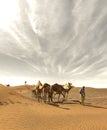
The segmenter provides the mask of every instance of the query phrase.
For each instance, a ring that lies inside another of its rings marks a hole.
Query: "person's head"
[[[85,86],[83,86],[83,89],[85,89]]]

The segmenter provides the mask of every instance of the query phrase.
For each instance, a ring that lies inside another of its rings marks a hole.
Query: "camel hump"
[[[44,83],[44,85],[50,85],[48,83]]]
[[[46,83],[45,82],[43,86],[46,87],[51,85],[47,83]]]
[[[52,84],[55,86],[60,85],[58,83],[54,83],[56,84]]]
[[[62,93],[63,89],[64,90],[63,86],[58,84],[54,84],[53,86],[52,84],[52,90],[58,92],[58,93]]]
[[[51,86],[63,86],[57,83],[56,83]]]

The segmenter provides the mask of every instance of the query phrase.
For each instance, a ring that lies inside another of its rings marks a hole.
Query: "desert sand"
[[[27,86],[8,87],[4,86],[1,83],[0,88],[0,130],[107,130],[107,89],[98,89],[86,87],[86,97],[85,104],[84,106],[79,104],[79,97],[80,99],[79,90],[80,88],[76,87],[72,89],[71,90],[69,94],[68,100],[63,103],[47,104],[46,104],[42,102],[37,102],[33,97],[32,99],[31,93],[32,87],[27,85]]]

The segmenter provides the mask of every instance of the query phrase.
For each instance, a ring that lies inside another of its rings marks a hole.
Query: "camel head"
[[[71,85],[73,84],[68,82],[68,86],[73,86]]]
[[[69,81],[67,87],[68,85],[68,89],[70,89],[74,87],[72,84],[73,83],[69,83]]]
[[[42,86],[42,84],[39,79],[38,84],[38,85]]]

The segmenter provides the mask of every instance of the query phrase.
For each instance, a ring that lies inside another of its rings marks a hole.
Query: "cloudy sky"
[[[29,84],[35,84],[39,80],[53,84],[54,83],[63,83],[72,82],[74,85],[79,86],[85,85],[95,87],[107,87],[107,0],[0,0],[0,83],[8,84],[9,83],[13,85],[22,84],[26,79]]]

